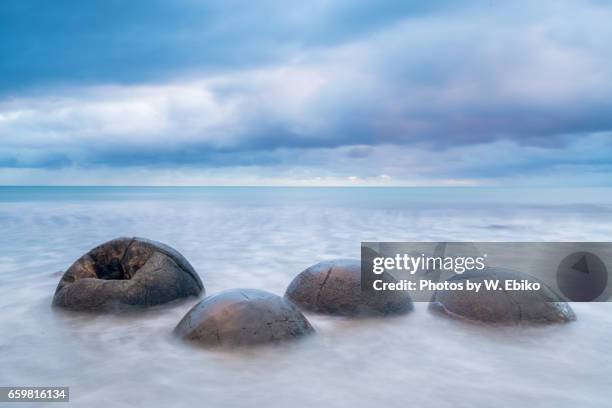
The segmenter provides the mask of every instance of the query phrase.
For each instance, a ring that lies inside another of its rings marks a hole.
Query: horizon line
[[[576,188],[601,188],[610,189],[612,186],[601,185],[587,186],[589,185],[567,186],[550,186],[528,185],[519,186],[513,185],[85,185],[33,185],[25,184],[21,185],[15,184],[0,184],[0,188],[494,188],[551,189]]]

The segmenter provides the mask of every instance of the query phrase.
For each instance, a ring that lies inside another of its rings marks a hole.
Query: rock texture
[[[444,290],[435,292],[429,306],[430,310],[442,313],[451,317],[486,323],[515,324],[540,324],[561,323],[575,320],[575,315],[570,306],[548,287],[533,277],[512,270],[497,268],[487,268],[481,271],[473,270],[460,275],[456,275],[447,281],[452,282],[459,282],[469,280],[473,282],[483,282],[487,280],[499,280],[501,289],[496,291],[490,290],[484,290],[484,284],[478,293],[464,290],[460,291]],[[539,291],[512,291],[503,289],[506,280],[520,281],[525,279],[531,282],[540,282],[542,286]]]
[[[186,340],[196,342],[201,345],[208,346],[246,346],[259,344],[276,343],[296,339],[314,332],[312,326],[297,308],[290,302],[278,296],[264,291],[252,289],[232,289],[206,298],[189,311],[179,323],[175,329],[175,334]]]
[[[185,258],[172,248],[161,243],[141,238],[119,238],[107,242],[91,250],[76,261],[63,275],[57,287],[53,301],[54,306],[75,310],[93,311],[112,310],[128,306],[148,306],[162,304],[181,298],[200,295],[204,290],[203,284],[194,269]]]
[[[295,277],[287,289],[285,296],[303,309],[326,314],[350,316],[371,315],[383,315],[407,313],[413,309],[412,302],[408,293],[401,291],[361,291],[361,265],[359,260],[334,260],[332,261],[322,262],[308,268]],[[394,278],[386,273],[379,276],[385,282],[395,282]]]

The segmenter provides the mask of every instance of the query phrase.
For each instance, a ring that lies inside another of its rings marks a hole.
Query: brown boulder
[[[361,291],[361,264],[359,260],[344,259],[318,263],[308,268],[295,277],[287,289],[285,296],[303,309],[325,314],[350,316],[404,314],[414,309],[409,294],[402,291]],[[396,281],[390,274],[384,273],[378,278],[386,282],[392,282]]]
[[[75,262],[63,275],[57,287],[53,301],[54,306],[75,310],[99,311],[104,310],[114,310],[128,306],[148,306],[162,304],[181,298],[199,295],[205,291],[202,282],[189,262],[173,248],[161,243],[141,238],[119,238],[107,242],[89,251]]]
[[[465,290],[439,290],[434,293],[428,309],[452,317],[472,321],[497,324],[539,324],[562,323],[572,321],[576,318],[571,307],[546,285],[533,277],[519,272],[500,268],[487,268],[481,271],[473,270],[451,277],[448,282],[465,283],[468,279],[473,282],[483,282],[482,288],[478,292]],[[533,283],[537,282],[541,284],[540,290],[505,290],[504,286],[506,281],[519,281],[526,280]],[[499,280],[500,290],[484,290],[484,280]]]
[[[195,342],[205,346],[242,346],[280,342],[295,339],[313,333],[314,329],[298,309],[290,302],[276,295],[264,291],[252,289],[232,289],[206,298],[191,309],[175,328],[175,334],[186,340]]]

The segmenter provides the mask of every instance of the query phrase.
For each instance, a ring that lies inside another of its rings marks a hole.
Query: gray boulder
[[[324,314],[351,316],[403,314],[411,311],[413,307],[411,299],[407,292],[401,291],[361,291],[361,264],[359,260],[342,259],[323,262],[314,265],[297,275],[286,290],[285,297],[297,304],[302,309]],[[389,274],[384,273],[379,278],[386,282],[393,282],[397,281]]]
[[[576,319],[575,315],[570,306],[545,284],[533,277],[519,272],[500,268],[487,268],[480,271],[476,270],[468,271],[462,274],[451,277],[447,282],[463,282],[465,286],[465,281],[482,282],[486,280],[500,280],[500,290],[485,290],[483,285],[479,292],[463,290],[438,290],[434,294],[429,305],[430,310],[455,318],[478,322],[498,324],[541,324],[562,323],[572,321]],[[541,287],[539,291],[519,290],[507,290],[503,288],[507,280],[516,281],[526,280],[540,283]]]
[[[297,308],[290,302],[276,295],[264,291],[252,289],[232,289],[206,298],[191,309],[179,323],[174,330],[175,334],[184,339],[206,346],[244,346],[273,343],[296,339],[314,332],[312,326]]]
[[[141,238],[119,238],[107,242],[89,251],[75,262],[63,275],[57,287],[52,305],[73,310],[92,311],[110,311],[132,306],[151,306],[165,303],[181,298],[201,295],[205,290],[198,275],[188,261],[174,249],[161,243]]]

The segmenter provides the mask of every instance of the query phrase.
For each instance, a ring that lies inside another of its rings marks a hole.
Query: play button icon
[[[586,260],[586,255],[585,253],[576,264],[574,264],[572,268],[575,270],[588,274],[590,273],[588,267],[587,258]]]
[[[560,290],[565,297],[572,301],[581,302],[587,302],[595,300],[601,301],[606,299],[597,299],[603,294],[606,289],[608,281],[608,274],[605,266],[599,257],[589,252],[575,252],[564,258],[560,264],[557,271],[557,283]]]

